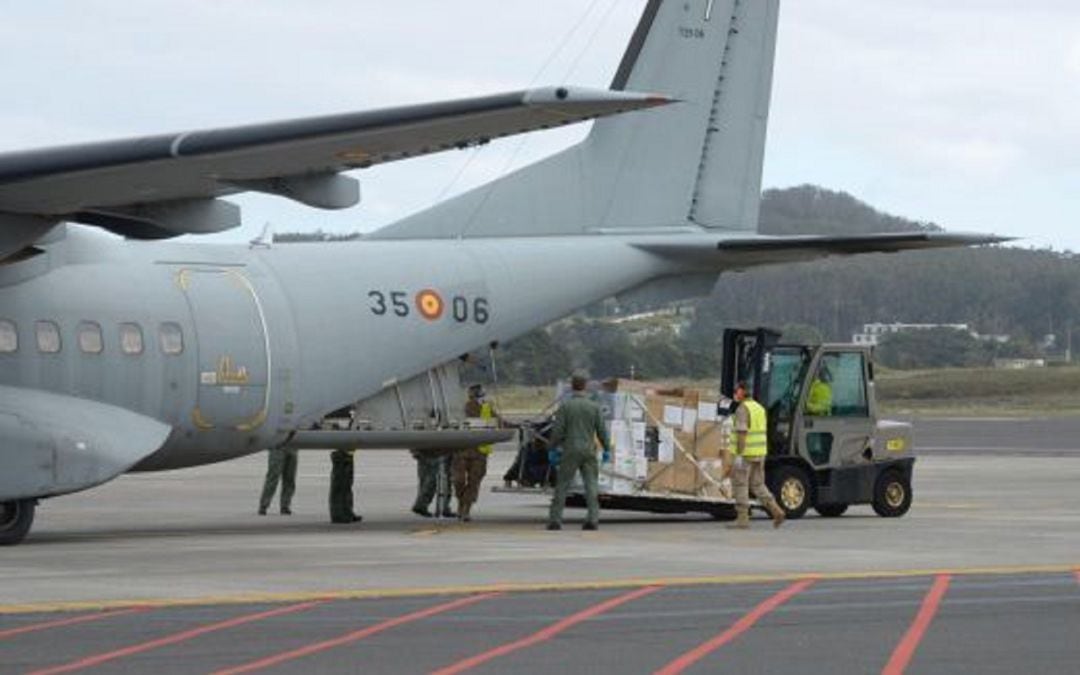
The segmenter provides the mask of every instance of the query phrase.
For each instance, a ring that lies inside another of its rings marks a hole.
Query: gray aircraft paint
[[[665,3],[654,0],[648,6],[613,84],[633,90],[659,91],[680,101],[660,115],[625,116],[597,122],[586,142],[374,233],[376,238],[467,237],[548,234],[562,234],[678,226],[699,226],[741,232],[756,232],[767,114],[769,106],[779,8],[778,0],[719,0],[706,19],[706,1]]]
[[[331,411],[368,397],[494,341],[506,341],[611,295],[675,288],[686,278],[699,291],[705,276],[761,264],[813,259],[827,255],[997,242],[993,237],[917,233],[876,237],[803,237],[776,239],[754,235],[778,1],[652,1],[616,78],[617,86],[644,86],[684,100],[681,104],[600,122],[582,145],[354,243],[243,247],[118,240],[82,226],[61,226],[0,266],[0,318],[17,324],[19,349],[0,355],[0,502],[60,494],[90,487],[124,471],[169,469],[221,461],[291,441],[308,448],[315,439],[305,431]],[[223,186],[195,181],[167,159],[151,159],[147,181],[164,180],[163,193],[175,197],[176,183],[198,187],[193,204],[219,199]],[[592,95],[589,115],[657,105],[664,98]],[[155,220],[168,203],[119,206],[124,219],[145,209],[150,230],[204,226],[185,222],[182,208],[168,221]],[[57,354],[40,354],[34,344],[37,321],[56,321],[65,346]],[[101,326],[105,343],[100,353],[82,353],[76,336],[83,321]],[[580,110],[545,111],[518,96],[533,127],[549,113],[558,123],[585,116]],[[144,333],[141,354],[121,352],[120,324],[138,324]],[[94,204],[94,186],[107,187],[112,171],[137,172],[126,164],[80,183],[79,199]],[[179,327],[185,343],[179,353],[163,354],[159,337],[163,326]],[[11,218],[20,234],[49,214],[34,212]],[[91,422],[86,428],[52,419],[66,415]],[[80,181],[77,174],[60,173],[57,188]],[[281,193],[305,184],[282,177]],[[41,156],[34,155],[35,181],[42,181]],[[213,155],[195,160],[203,168],[214,166]],[[508,134],[504,119],[489,124]],[[61,192],[57,203],[76,203]],[[36,183],[36,199],[49,197]],[[0,164],[17,175],[17,163]],[[474,119],[469,131],[484,133]]]

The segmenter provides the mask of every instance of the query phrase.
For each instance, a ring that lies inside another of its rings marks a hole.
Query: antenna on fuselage
[[[249,242],[251,249],[260,248],[268,249],[272,247],[273,241],[273,226],[268,220],[264,225],[263,229],[259,236]]]

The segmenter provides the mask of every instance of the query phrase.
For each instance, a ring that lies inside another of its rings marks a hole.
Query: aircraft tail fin
[[[611,86],[618,90],[655,92],[681,101],[657,111],[628,114],[600,120],[581,144],[375,232],[373,238],[396,239],[560,235],[699,227],[737,232],[756,232],[767,119],[770,99],[780,0],[649,0]]]

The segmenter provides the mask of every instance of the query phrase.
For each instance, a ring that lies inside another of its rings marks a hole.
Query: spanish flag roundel
[[[430,321],[438,320],[443,314],[445,305],[443,300],[437,291],[430,289],[426,289],[417,293],[415,300],[417,308],[422,317]]]

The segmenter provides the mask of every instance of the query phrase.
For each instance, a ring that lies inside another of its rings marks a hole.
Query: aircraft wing
[[[91,224],[133,238],[161,238],[184,234],[222,231],[240,225],[239,207],[218,198],[249,190],[279,195],[317,208],[341,209],[359,202],[359,182],[341,172],[436,152],[482,144],[495,138],[666,104],[671,99],[634,93],[561,87],[551,87],[459,100],[370,111],[55,148],[0,154],[0,240],[10,240],[21,232],[24,246],[61,219]],[[0,241],[10,253],[13,243]]]
[[[974,246],[1006,242],[1012,239],[995,235],[931,232],[913,232],[847,236],[817,235],[775,237],[760,236],[738,237],[717,240],[715,236],[689,237],[682,241],[669,239],[659,242],[643,242],[636,244],[637,248],[686,264],[694,264],[704,270],[734,270],[763,265],[809,261],[830,256],[880,252],[885,253],[942,248]]]

